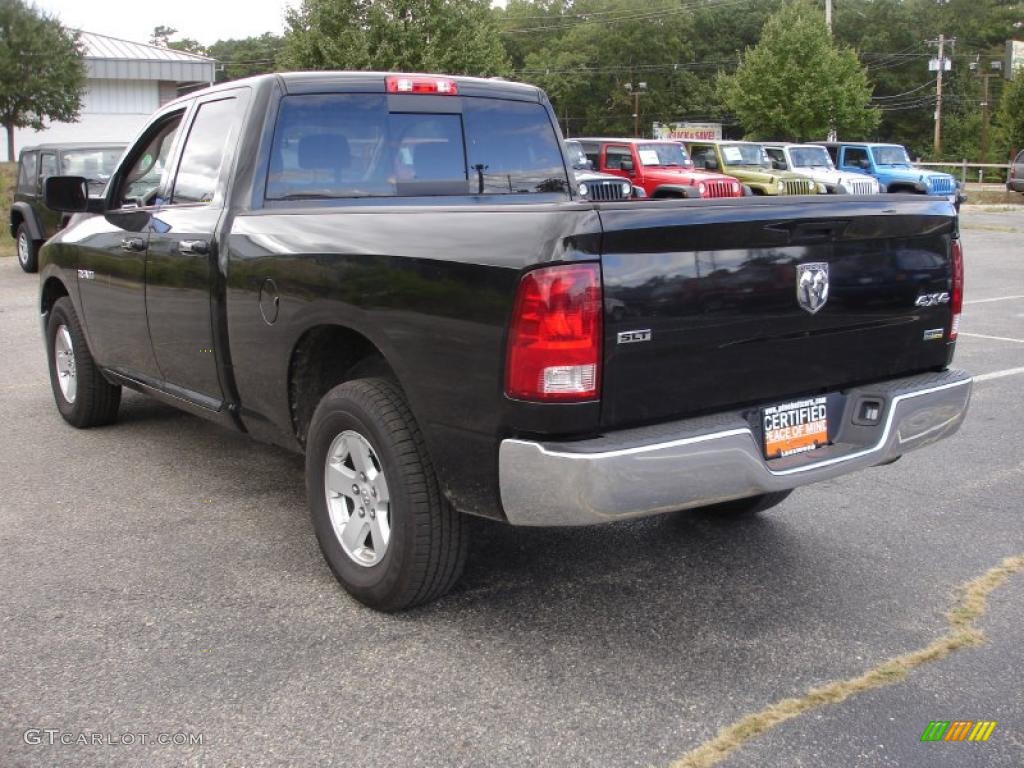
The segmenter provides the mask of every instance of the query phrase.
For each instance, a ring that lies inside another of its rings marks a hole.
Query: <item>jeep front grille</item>
[[[785,180],[785,189],[783,194],[790,195],[809,195],[815,193],[814,183],[809,180]]]
[[[848,193],[857,195],[874,194],[874,186],[871,181],[863,180],[846,181],[843,186],[846,188]]]
[[[623,182],[608,180],[590,180],[585,182],[588,192],[587,198],[595,202],[617,201],[626,199],[627,197],[623,190]]]
[[[736,196],[733,190],[733,182],[719,181],[705,182],[705,191],[703,196],[709,198],[715,198],[732,197]]]

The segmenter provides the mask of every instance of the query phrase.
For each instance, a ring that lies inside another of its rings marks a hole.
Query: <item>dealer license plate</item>
[[[762,412],[764,433],[764,449],[766,458],[770,459],[788,456],[812,450],[828,443],[827,406],[827,398],[825,396],[809,398],[764,408]]]

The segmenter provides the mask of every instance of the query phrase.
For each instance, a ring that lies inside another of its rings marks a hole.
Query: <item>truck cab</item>
[[[697,168],[725,173],[749,187],[753,194],[769,196],[786,195],[810,195],[825,191],[824,187],[806,176],[788,171],[773,169],[771,161],[761,145],[753,142],[735,141],[694,141],[684,143]]]
[[[596,170],[629,179],[633,184],[643,188],[649,198],[718,198],[739,197],[743,195],[743,187],[729,176],[697,170],[682,145],[676,141],[630,139],[583,138],[578,140]]]
[[[825,142],[820,144],[826,148],[839,172],[865,175],[876,179],[883,192],[921,194],[954,198],[958,206],[965,198],[960,191],[960,186],[954,177],[948,174],[915,167],[911,162],[906,150],[902,145],[877,143]]]
[[[797,172],[824,186],[827,194],[877,194],[881,191],[878,183],[875,179],[856,173],[844,173],[837,170],[827,150],[819,145],[808,144],[766,143],[763,146],[771,161],[773,169]]]

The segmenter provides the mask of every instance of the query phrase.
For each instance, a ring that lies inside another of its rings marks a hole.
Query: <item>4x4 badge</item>
[[[797,265],[796,282],[797,301],[800,307],[813,315],[827,303],[829,292],[829,263],[821,263],[809,263]]]

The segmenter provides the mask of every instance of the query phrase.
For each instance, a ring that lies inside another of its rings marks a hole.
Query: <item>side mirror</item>
[[[44,186],[44,204],[52,210],[69,213],[84,212],[89,210],[88,179],[78,176],[50,176],[45,179]]]
[[[632,160],[622,160],[620,166],[620,170],[627,173],[631,175],[634,173],[634,166]]]
[[[707,170],[713,170],[717,171],[719,168],[719,166],[716,158],[711,157],[707,157],[704,162],[704,168]]]
[[[776,159],[772,159],[771,163],[773,170],[786,170],[786,162]]]

